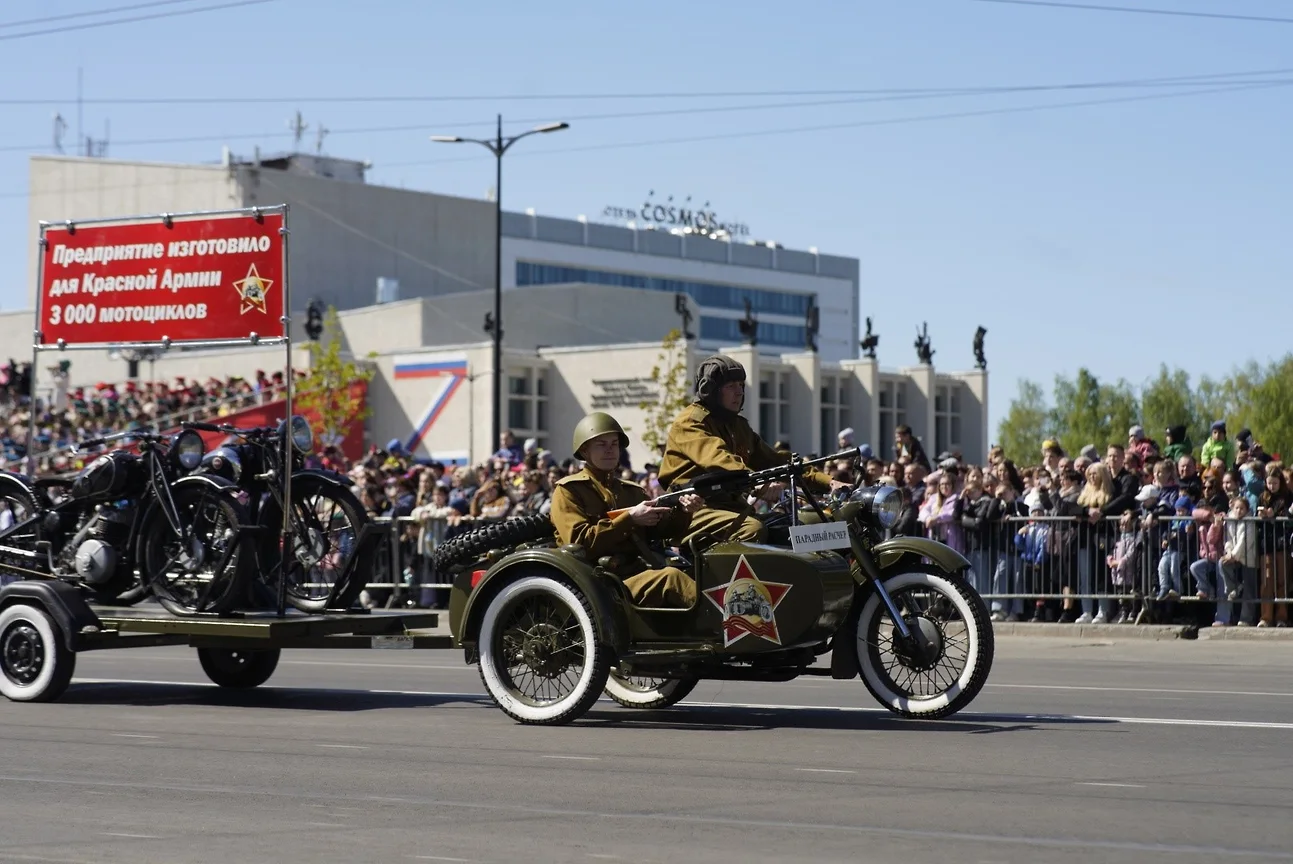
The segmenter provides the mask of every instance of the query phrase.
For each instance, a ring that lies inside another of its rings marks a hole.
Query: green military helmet
[[[595,412],[585,416],[576,426],[573,434],[572,451],[574,455],[579,456],[582,447],[593,439],[611,432],[617,433],[621,449],[628,449],[629,439],[616,419],[606,412]]]

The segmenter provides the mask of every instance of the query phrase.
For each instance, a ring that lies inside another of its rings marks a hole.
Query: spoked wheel
[[[0,611],[0,694],[13,701],[24,702],[47,702],[58,698],[66,689],[72,678],[75,665],[75,654],[64,645],[59,629],[47,613],[29,604],[15,603]]]
[[[864,604],[857,625],[857,648],[863,682],[875,698],[892,712],[908,718],[936,719],[949,716],[966,707],[980,691],[990,672],[994,653],[993,633],[983,601],[958,578],[933,569],[908,571],[888,578],[883,582],[917,644],[905,645],[878,593],[872,592]]]
[[[36,504],[30,494],[16,483],[7,482],[0,486],[0,545],[35,554],[37,537],[36,525],[32,521],[38,512]],[[33,573],[44,574],[44,570],[30,570],[37,565],[37,560],[21,555],[0,551],[0,576],[12,576],[23,577]]]
[[[486,607],[479,632],[480,673],[485,687],[502,710],[517,721],[528,724],[563,724],[580,717],[592,706],[606,686],[609,672],[608,651],[598,644],[589,602],[578,589],[548,575],[530,575],[504,586]]]
[[[604,692],[616,702],[626,708],[649,709],[669,707],[687,697],[699,682],[697,678],[660,678],[640,676],[622,676],[616,672],[611,672]]]
[[[274,672],[280,657],[280,649],[257,650],[198,648],[197,652],[200,665],[211,681],[221,687],[241,689],[254,688],[266,682]]]
[[[141,561],[146,578],[158,600],[167,610],[177,614],[228,612],[238,603],[252,562],[246,541],[238,528],[245,520],[238,505],[224,493],[204,488],[183,487],[172,491],[172,496],[184,535],[177,534],[159,506],[154,506],[143,529]]]
[[[329,608],[346,609],[352,606],[373,573],[377,548],[377,544],[368,544],[366,549],[357,548],[358,535],[368,518],[362,506],[352,493],[316,477],[305,475],[291,479],[293,552],[286,557],[286,598],[293,607],[309,613],[319,613]],[[266,572],[281,573],[279,549],[281,542],[278,529],[269,532],[262,550],[262,562],[272,562]],[[270,524],[281,530],[281,511],[272,507],[270,513],[280,513]],[[347,580],[337,588],[337,582]]]

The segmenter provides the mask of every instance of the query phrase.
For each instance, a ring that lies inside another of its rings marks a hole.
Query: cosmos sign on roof
[[[663,200],[655,199],[653,189],[640,207],[623,207],[609,205],[604,208],[602,214],[604,218],[631,221],[640,225],[674,228],[688,228],[701,233],[724,232],[733,237],[748,236],[750,232],[749,226],[741,222],[724,222],[710,206],[710,201],[698,206],[691,205],[691,196],[687,196],[682,202],[675,202],[672,194]]]

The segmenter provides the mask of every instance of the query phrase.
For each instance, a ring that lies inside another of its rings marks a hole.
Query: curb
[[[994,635],[998,637],[1013,637],[1085,639],[1107,641],[1112,639],[1161,641],[1184,640],[1190,641],[1199,640],[1270,641],[1274,642],[1293,641],[1293,627],[1279,628],[1264,628],[1231,626],[1220,628],[1204,627],[1200,628],[1193,625],[1074,624],[1011,622],[993,622]]]

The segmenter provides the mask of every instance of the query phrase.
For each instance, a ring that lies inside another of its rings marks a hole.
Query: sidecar
[[[762,544],[731,542],[710,547],[690,560],[670,559],[697,581],[697,600],[691,608],[647,608],[634,605],[621,579],[605,567],[610,561],[590,561],[581,546],[539,547],[518,550],[457,573],[451,595],[450,626],[456,643],[465,649],[468,662],[478,662],[485,686],[504,711],[523,723],[561,723],[582,715],[605,690],[619,701],[638,707],[660,707],[682,699],[699,678],[739,677],[787,681],[816,659],[848,616],[857,588],[846,559],[836,552],[799,552]]]

